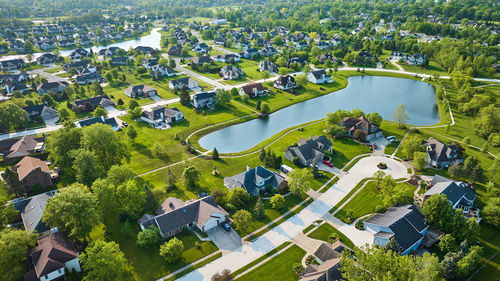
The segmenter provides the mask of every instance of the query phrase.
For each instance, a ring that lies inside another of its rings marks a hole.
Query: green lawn
[[[246,274],[236,280],[243,281],[253,281],[257,280],[261,281],[290,280],[298,280],[299,276],[294,272],[293,267],[293,263],[300,263],[303,257],[307,252],[295,245],[294,245],[289,248],[255,269]]]
[[[414,65],[400,64],[402,68],[406,71],[411,72],[421,73],[433,75],[437,72],[438,75],[447,76],[450,74],[436,62],[432,60],[431,60],[428,67],[426,68],[419,66]]]
[[[136,237],[140,229],[135,222],[131,222],[134,231],[129,232],[123,229],[124,223],[119,221],[117,215],[113,218],[106,218],[106,226],[107,224],[106,232],[110,234],[106,237],[114,241],[119,244],[121,250],[125,255],[129,264],[128,268],[131,273],[129,280],[156,280],[178,269],[218,250],[218,248],[211,242],[200,241],[195,234],[190,231],[185,231],[175,236],[184,243],[184,250],[181,260],[173,264],[167,264],[159,254],[159,247],[144,248],[140,247],[136,244]],[[199,249],[195,247],[195,242],[199,242],[201,246]]]
[[[367,183],[365,187],[340,210],[335,216],[341,220],[347,219],[347,215],[346,210],[352,210],[352,215],[351,219],[354,220],[365,215],[371,214],[375,212],[375,208],[379,205],[383,206],[382,199],[382,195],[377,191],[376,186],[376,182],[372,181]],[[409,184],[405,182],[397,184],[398,188],[406,189],[408,194],[412,197],[416,187]]]
[[[499,230],[485,223],[481,222],[481,230],[479,240],[483,247],[483,251],[482,256],[481,263],[486,263],[484,267],[473,277],[472,281],[478,281],[489,280],[495,276],[499,276],[500,268],[500,252],[490,261],[488,261],[496,252],[500,250],[500,235]]]
[[[51,74],[61,71],[63,68],[61,67],[56,67],[49,69],[45,70],[46,73],[50,73]]]
[[[352,249],[355,249],[355,246],[353,242],[342,233],[328,223],[323,223],[323,224],[307,236],[311,238],[328,242],[328,239],[331,233],[337,233],[340,240],[343,243]]]

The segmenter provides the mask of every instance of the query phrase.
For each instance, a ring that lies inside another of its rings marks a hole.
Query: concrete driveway
[[[220,225],[211,229],[206,232],[209,237],[214,243],[217,247],[223,251],[234,251],[242,246],[242,239],[236,231],[232,229],[229,232],[225,230]]]
[[[371,144],[375,143],[377,145],[377,149],[373,150],[373,154],[376,155],[383,155],[386,147],[389,143],[387,139],[384,137],[380,137],[370,141],[370,145]]]
[[[340,174],[340,170],[336,167],[330,167],[321,162],[319,163],[317,163],[318,170],[323,171],[331,172],[332,173],[336,174]]]

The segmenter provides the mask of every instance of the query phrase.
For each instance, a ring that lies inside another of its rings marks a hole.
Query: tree
[[[289,182],[290,190],[293,194],[303,196],[305,196],[306,192],[309,191],[311,185],[312,187],[313,178],[314,180],[312,173],[307,169],[294,169],[293,171],[289,173]]]
[[[70,115],[69,110],[65,108],[60,108],[58,112],[58,116],[61,121],[64,121],[68,119]]]
[[[160,255],[164,258],[167,263],[174,263],[178,261],[181,257],[184,250],[184,245],[182,241],[175,237],[161,245],[160,250]]]
[[[373,175],[373,177],[376,181],[376,186],[377,188],[381,188],[381,185],[382,181],[386,175],[382,170],[377,170]]]
[[[195,186],[197,182],[200,178],[200,174],[198,170],[193,166],[189,166],[185,168],[182,175],[185,183],[187,186],[191,187]]]
[[[129,107],[127,107],[131,110],[135,109],[135,108],[139,107],[139,105],[137,101],[133,99],[131,99],[129,103]]]
[[[261,72],[261,76],[264,81],[265,82],[268,78],[269,80],[270,75],[269,71],[265,70],[266,71]]]
[[[373,246],[368,248],[358,249],[354,249],[356,259],[351,258],[350,254],[344,252],[340,262],[342,269],[344,278],[351,281],[378,280],[410,280],[415,281],[422,280],[435,281],[442,280],[441,276],[442,268],[437,257],[427,253],[422,256],[414,256],[407,255],[403,256],[391,250],[385,250],[381,248]]]
[[[448,167],[448,172],[451,178],[457,178],[462,175],[463,169],[463,167],[457,162],[459,161],[455,161],[453,164]]]
[[[98,117],[102,116],[107,117],[107,113],[108,114],[106,110],[105,109],[101,107],[97,107],[94,111],[93,114],[96,117]]]
[[[105,170],[109,169],[113,165],[121,163],[122,159],[128,156],[128,151],[123,141],[118,133],[114,131],[110,126],[98,123],[83,128],[82,142],[82,147],[90,151],[94,152],[97,158]]]
[[[141,114],[142,116],[142,112],[143,112],[141,107],[137,107],[133,109],[128,111],[128,113],[132,116],[130,117],[134,120],[140,118]]]
[[[266,103],[265,102],[262,106],[261,113],[268,114],[270,113],[270,109],[268,104]]]
[[[78,128],[77,129],[73,123],[68,122],[64,125],[62,129],[57,130],[53,132],[47,137],[46,142],[46,150],[49,154],[49,159],[51,159],[53,163],[63,170],[69,170],[72,165],[73,159],[70,155],[70,151],[80,148],[81,139],[82,135],[82,130]]]
[[[80,184],[74,184],[59,191],[58,195],[48,201],[44,212],[43,221],[51,227],[56,227],[61,230],[69,233],[69,236],[75,239],[86,239],[86,238],[94,227],[101,223],[101,214],[98,205],[97,197],[89,191],[86,187]]]
[[[492,198],[488,200],[486,205],[485,206],[481,211],[481,215],[483,218],[487,223],[496,227],[500,227],[500,198],[496,197],[497,198]]]
[[[250,197],[248,193],[245,189],[240,187],[235,187],[237,188],[232,188],[229,193],[228,200],[234,205],[238,207],[242,207],[245,203],[249,201]]]
[[[219,158],[219,154],[216,148],[214,146],[214,149],[212,153],[212,159],[214,160],[218,160]]]
[[[90,244],[80,256],[79,260],[86,274],[83,280],[86,281],[98,281],[103,280],[118,281],[123,280],[127,271],[126,266],[127,262],[123,254],[120,250],[118,244],[112,241],[110,242],[106,242],[102,240],[96,240]]]
[[[167,168],[167,179],[165,180],[167,187],[167,192],[174,190],[176,187],[177,178],[175,176],[170,169],[171,168]]]
[[[481,259],[482,248],[479,246],[472,246],[467,254],[459,261],[458,261],[456,270],[457,276],[458,278],[463,279],[464,279],[471,275],[473,272],[477,267],[478,266]]]
[[[302,75],[297,75],[295,78],[296,83],[301,87],[303,87],[307,84],[308,80],[307,82],[307,76],[304,74],[300,74]]]
[[[262,148],[259,154],[259,159],[262,163],[265,159],[267,154],[266,153],[265,149],[263,148]]]
[[[143,186],[141,186],[134,180],[128,180],[127,182],[117,187],[117,199],[122,213],[126,214],[134,218],[138,218],[142,214],[144,210],[144,206],[146,202],[147,196],[146,192]]]
[[[20,183],[18,174],[10,168],[8,166],[8,169],[7,167],[2,175],[2,177],[9,191],[9,193],[17,195],[15,196],[17,197],[21,197],[23,193],[24,195],[24,190],[22,184]]]
[[[134,140],[137,136],[137,132],[135,128],[132,126],[130,124],[127,128],[127,136],[132,140]]]
[[[237,229],[244,232],[247,230],[251,220],[252,220],[252,215],[247,210],[243,209],[242,209],[240,210],[239,210],[234,214],[232,218],[235,225]]]
[[[0,230],[4,229],[7,225],[9,223],[17,216],[18,212],[14,207],[12,203],[8,202],[8,199],[6,195],[0,194]],[[0,182],[0,189],[4,187],[2,185]]]
[[[227,269],[224,269],[223,271],[219,273],[220,272],[215,273],[211,278],[211,281],[233,281],[234,279],[231,274],[231,271]]]
[[[142,247],[149,247],[157,245],[159,245],[162,240],[161,230],[157,227],[152,225],[151,226],[145,229],[138,233],[137,238],[137,245],[141,246]]]
[[[264,205],[262,201],[262,199],[259,195],[259,199],[258,197],[256,204],[254,208],[253,213],[256,218],[262,218],[265,214],[265,209]]]
[[[216,189],[212,191],[211,195],[215,202],[219,205],[224,205],[226,202],[226,193],[224,189]]]
[[[225,107],[230,104],[231,99],[231,95],[228,91],[222,90],[217,90],[215,100],[216,106],[221,107]]]
[[[427,153],[418,151],[413,154],[413,159],[412,163],[415,169],[421,171],[426,167],[427,161]]]
[[[190,101],[191,97],[190,97],[189,93],[185,87],[183,87],[179,96],[180,100],[180,103],[185,106],[189,106],[190,105]]]
[[[176,63],[174,59],[170,59],[169,61],[169,65],[168,66],[173,69],[176,67]]]
[[[280,209],[284,207],[285,201],[285,199],[283,195],[279,194],[274,194],[270,200],[270,203],[272,207],[272,208],[276,209]]]
[[[256,103],[256,108],[255,106],[256,110],[260,111],[261,109],[261,102],[259,99]]]
[[[36,233],[27,233],[24,229],[17,230],[13,228],[8,228],[6,229],[0,230],[0,274],[3,280],[19,280],[21,276],[25,273],[26,268],[23,262],[26,258],[27,249],[34,247],[36,243]]]
[[[452,235],[448,234],[444,234],[439,240],[439,242],[438,246],[441,251],[441,252],[445,253],[453,251],[457,248],[456,240],[455,239]]]
[[[72,168],[75,172],[75,176],[77,181],[87,186],[90,186],[96,178],[97,179],[101,174],[102,172],[102,167],[99,167],[98,162],[94,153],[85,149],[79,149],[71,151],[71,157],[74,159]]]
[[[346,132],[345,128],[339,125],[328,125],[327,130],[330,135],[336,138],[340,138],[345,136],[346,134]]]
[[[404,156],[408,159],[410,159],[414,156],[415,152],[421,151],[425,150],[423,145],[422,144],[423,139],[419,136],[417,135],[412,135],[414,136],[409,136],[404,139],[401,144],[401,148],[400,148]]]
[[[400,128],[407,123],[409,119],[408,114],[403,104],[400,104],[396,109],[394,113],[393,112],[393,117],[394,121],[398,123],[398,127]]]
[[[127,182],[135,177],[135,172],[127,165],[113,165],[108,171],[106,180],[112,185],[116,187]]]
[[[383,119],[377,112],[374,112],[370,114],[367,114],[366,118],[371,122],[380,125],[382,123]]]
[[[367,134],[364,130],[360,129],[356,129],[353,134],[353,137],[358,140],[362,142],[364,142],[366,140]]]

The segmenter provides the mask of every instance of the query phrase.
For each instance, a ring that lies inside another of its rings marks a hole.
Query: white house
[[[317,84],[332,83],[333,81],[331,75],[328,75],[325,70],[318,70],[314,71],[311,71],[311,72],[307,74],[307,80],[312,83]]]

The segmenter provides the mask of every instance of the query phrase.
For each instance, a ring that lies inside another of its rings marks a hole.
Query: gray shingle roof
[[[55,196],[57,193],[57,191],[52,191],[16,201],[12,201],[15,209],[19,211],[26,230],[31,231],[35,230],[40,233],[50,230],[49,229],[42,220],[44,210],[48,200]]]
[[[462,182],[456,182],[450,179],[437,175],[435,175],[431,183],[432,187],[423,195],[426,196],[430,196],[434,194],[445,194],[450,201],[453,206],[460,201],[464,197],[470,201],[474,201],[476,196],[474,190],[468,187],[466,183]]]

